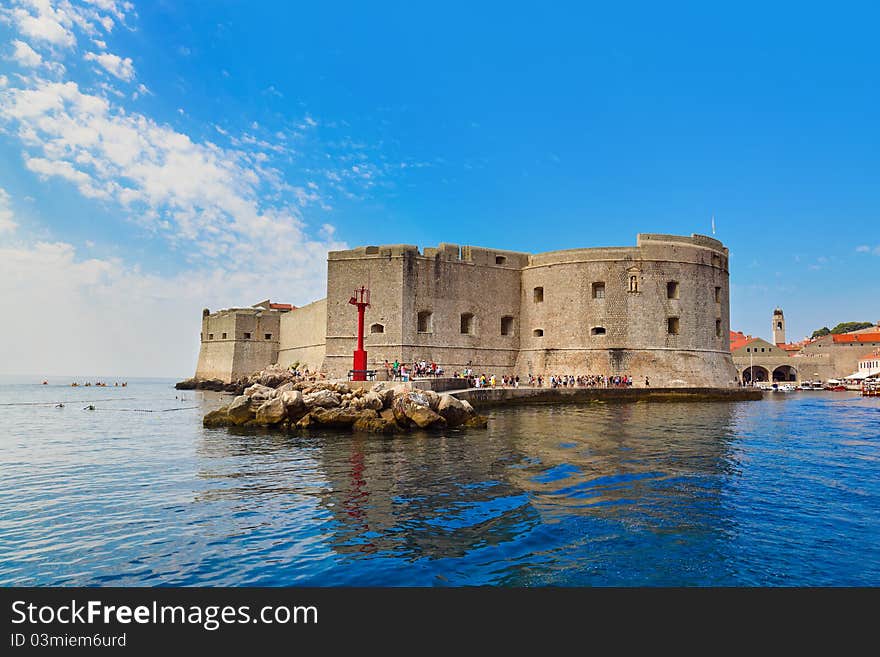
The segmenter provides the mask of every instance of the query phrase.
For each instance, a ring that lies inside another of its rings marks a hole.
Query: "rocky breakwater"
[[[403,433],[419,429],[437,431],[452,427],[486,428],[488,419],[477,414],[469,403],[447,394],[439,394],[432,391],[410,390],[403,386],[377,383],[369,390],[352,387],[343,382],[295,382],[289,381],[274,387],[258,383],[251,384],[229,404],[207,414],[202,423],[207,427],[249,426],[272,427],[287,430],[346,430],[375,433]]]

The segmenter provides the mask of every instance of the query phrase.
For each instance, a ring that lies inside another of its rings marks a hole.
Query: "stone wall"
[[[301,368],[306,368],[311,371],[318,371],[324,363],[327,328],[327,300],[323,299],[282,314],[280,320],[281,339],[277,360],[278,364],[287,367],[298,362]]]
[[[223,310],[216,313],[203,315],[199,358],[195,377],[202,380],[217,379],[228,382],[253,373],[277,361],[280,338],[280,313],[268,311],[243,308]]]

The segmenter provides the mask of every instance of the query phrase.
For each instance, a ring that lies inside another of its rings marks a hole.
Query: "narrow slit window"
[[[670,317],[667,321],[667,330],[668,334],[673,335],[678,335],[680,331],[680,321],[678,317]]]
[[[717,303],[721,303],[721,286],[717,286],[714,288],[715,292],[715,302]]]
[[[716,319],[715,324],[715,333],[717,338],[723,337],[722,336],[722,320],[718,319]]]

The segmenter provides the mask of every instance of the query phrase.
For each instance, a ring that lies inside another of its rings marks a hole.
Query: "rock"
[[[480,415],[475,415],[468,418],[461,426],[468,428],[486,429],[488,426],[488,417]]]
[[[395,421],[395,417],[393,409],[387,408],[380,412],[380,417],[386,420],[391,421]]]
[[[277,392],[273,388],[257,383],[245,388],[244,395],[245,395],[254,399],[254,401],[264,401],[276,396]]]
[[[324,389],[308,393],[303,396],[303,400],[306,406],[310,408],[322,407],[327,408],[336,407],[340,405],[340,396],[334,392]]]
[[[440,395],[432,390],[422,390],[421,393],[427,400],[430,408],[436,412],[440,401]]]
[[[301,392],[297,390],[286,390],[280,393],[279,397],[289,413],[291,409],[296,410],[306,407],[303,396]]]
[[[270,425],[277,424],[284,420],[286,415],[285,407],[282,398],[275,397],[266,401],[257,409],[255,419],[258,424],[265,425]]]
[[[476,412],[472,405],[471,405],[469,401],[465,400],[459,400],[464,407],[470,415],[472,415],[476,414]]]
[[[362,399],[362,407],[365,408],[380,411],[383,409],[384,405],[383,399],[376,393],[371,391],[365,394]]]
[[[255,415],[255,411],[252,407],[251,398],[245,395],[241,395],[234,398],[228,408],[227,413],[230,422],[234,425],[241,425],[248,421],[253,419]]]
[[[420,392],[410,392],[395,397],[392,406],[395,419],[403,426],[414,424],[420,428],[446,428],[446,421],[430,408],[428,398]]]
[[[182,390],[191,390],[196,389],[198,382],[195,378],[189,378],[191,379],[186,379],[175,384],[175,389]]]
[[[227,426],[231,423],[228,414],[228,410],[229,406],[227,405],[206,414],[203,419],[203,426],[206,427],[211,428]]]
[[[312,414],[308,413],[305,415],[296,422],[295,426],[300,429],[307,429],[311,428],[316,425],[312,421]]]
[[[317,408],[310,412],[311,422],[326,428],[349,428],[359,419],[378,419],[374,412],[371,416],[364,413],[341,408]]]
[[[341,394],[346,394],[351,393],[351,387],[344,383],[336,383],[334,384],[329,384],[328,387],[333,390]]]
[[[446,394],[441,395],[437,410],[438,414],[445,419],[450,427],[458,426],[474,415],[473,409],[469,412],[463,402],[454,396]]]
[[[280,394],[284,392],[298,390],[297,386],[298,384],[294,382],[288,382],[276,388],[276,391]]]
[[[393,433],[398,430],[398,424],[391,418],[390,420],[382,417],[373,417],[361,416],[356,420],[352,426],[354,431],[373,433]]]

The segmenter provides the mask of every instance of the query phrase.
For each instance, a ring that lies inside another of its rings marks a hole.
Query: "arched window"
[[[600,326],[596,326],[591,329],[591,335],[594,336],[602,336],[606,335],[606,330],[605,328]]]
[[[375,323],[370,326],[370,334],[380,334],[384,333],[384,325],[379,323]]]
[[[533,336],[536,337],[543,337],[544,333],[543,329],[534,329],[533,332]]]

